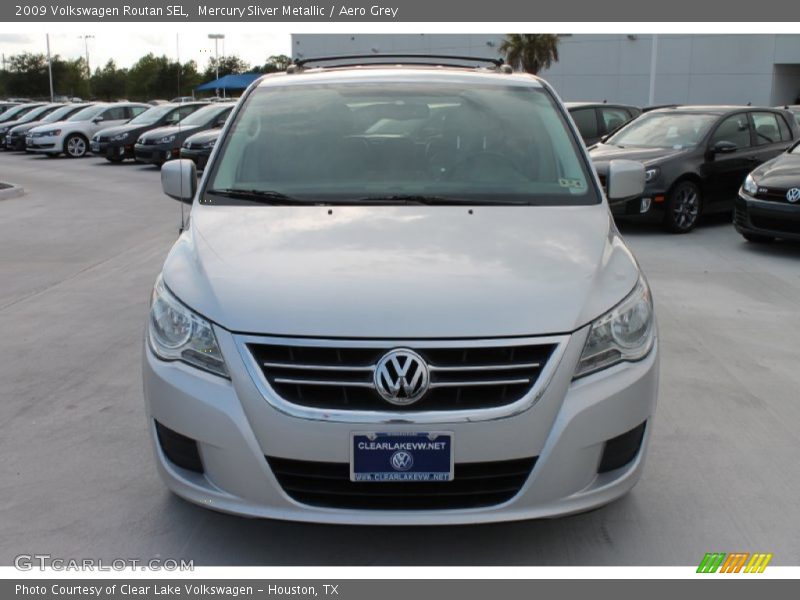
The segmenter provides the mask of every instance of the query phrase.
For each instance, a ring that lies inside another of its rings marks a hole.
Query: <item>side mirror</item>
[[[99,123],[103,121],[104,121],[104,117],[100,116],[96,117],[91,121],[95,124]]]
[[[195,165],[193,161],[186,159],[180,159],[165,162],[161,169],[161,176],[162,188],[165,194],[172,198],[188,204],[192,203],[196,191],[197,183],[197,175]]]
[[[645,168],[643,164],[636,161],[619,159],[610,161],[608,165],[607,186],[607,196],[609,200],[618,200],[632,198],[639,196],[644,192],[645,186]]]
[[[723,154],[735,152],[739,147],[734,143],[729,141],[721,140],[715,144],[712,148],[712,152],[715,154]]]

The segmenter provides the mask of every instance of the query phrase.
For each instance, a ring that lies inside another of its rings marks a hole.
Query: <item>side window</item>
[[[576,124],[581,135],[585,140],[599,136],[598,131],[596,114],[594,108],[589,108],[571,111],[571,115]]]
[[[749,147],[751,145],[749,124],[748,123],[747,114],[741,113],[726,118],[719,124],[710,141],[711,147],[721,141],[730,142],[734,144],[739,148]]]
[[[774,113],[760,112],[752,112],[753,123],[756,135],[756,145],[763,145],[777,143],[781,141],[781,136],[777,118]]]
[[[135,117],[139,115],[149,108],[148,107],[140,106],[134,106],[132,107],[128,107],[128,111],[131,118]]]
[[[173,110],[168,114],[164,120],[164,123],[169,125],[176,124],[186,116],[186,107],[181,107]]]
[[[778,125],[780,132],[780,139],[783,141],[791,141],[792,139],[791,131],[786,121],[782,115],[777,116]]]
[[[604,131],[610,133],[623,125],[630,120],[630,114],[625,110],[620,108],[606,107],[600,108],[600,110],[604,125]]]
[[[103,119],[106,121],[123,120],[127,118],[126,113],[125,107],[113,107],[104,111],[103,115]]]

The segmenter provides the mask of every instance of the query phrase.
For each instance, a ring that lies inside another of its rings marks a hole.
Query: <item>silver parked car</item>
[[[603,505],[629,492],[641,474],[656,402],[658,369],[656,325],[648,282],[613,224],[606,199],[569,113],[545,81],[490,63],[490,67],[405,65],[393,66],[344,64],[311,68],[307,62],[252,84],[221,133],[199,185],[191,160],[166,162],[161,174],[165,194],[192,204],[190,223],[169,254],[153,289],[143,361],[146,410],[159,472],[171,491],[204,507],[244,515],[316,522],[376,524],[452,524],[511,520],[570,514]],[[633,197],[644,190],[644,170],[640,163],[612,160],[606,182],[610,197]]]

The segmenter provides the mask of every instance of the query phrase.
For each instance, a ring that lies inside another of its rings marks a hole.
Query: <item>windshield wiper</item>
[[[472,205],[495,204],[519,204],[517,203],[489,202],[459,198],[432,195],[412,194],[396,194],[398,195],[373,196],[358,198],[347,202],[347,204],[360,205],[365,204],[369,205],[374,204],[380,205],[399,204],[413,205],[414,204],[434,206],[437,205]]]
[[[277,205],[284,205],[307,204],[318,205],[323,203],[304,200],[290,196],[281,192],[268,190],[228,188],[222,189],[211,189],[206,191],[206,193],[227,198],[237,199],[266,204]]]

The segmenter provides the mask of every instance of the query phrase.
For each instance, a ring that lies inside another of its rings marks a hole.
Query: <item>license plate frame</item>
[[[370,432],[359,431],[350,433],[349,448],[350,480],[354,482],[381,483],[401,483],[405,482],[426,483],[452,481],[454,477],[454,433],[450,431],[408,432]],[[411,464],[407,464],[409,456]]]

